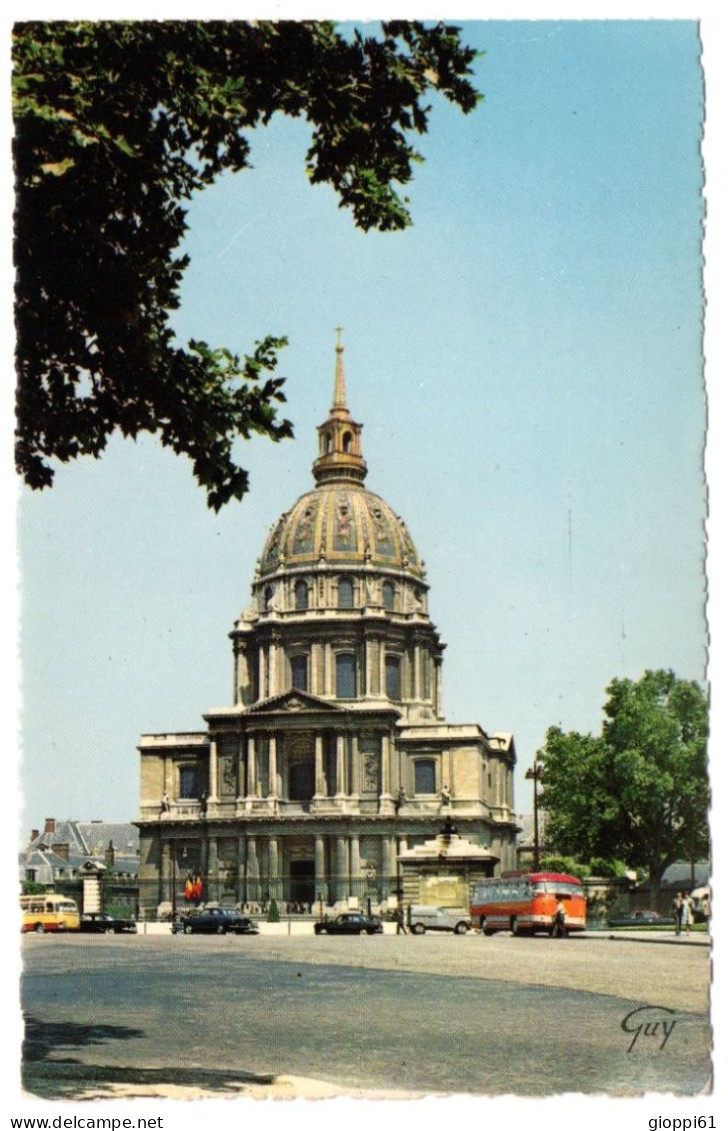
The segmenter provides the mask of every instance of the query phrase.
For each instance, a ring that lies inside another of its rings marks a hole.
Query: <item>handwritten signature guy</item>
[[[659,1041],[659,1051],[664,1049],[677,1023],[677,1019],[669,1020],[663,1017],[655,1020],[655,1014],[674,1014],[675,1010],[665,1007],[648,1005],[636,1008],[625,1016],[621,1023],[621,1027],[624,1032],[632,1035],[632,1039],[626,1052],[632,1052],[640,1038],[648,1038]]]

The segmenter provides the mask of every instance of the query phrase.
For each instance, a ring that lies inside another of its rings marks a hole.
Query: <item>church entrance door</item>
[[[313,860],[293,860],[290,864],[290,901],[296,903],[313,904],[315,900],[315,873]]]

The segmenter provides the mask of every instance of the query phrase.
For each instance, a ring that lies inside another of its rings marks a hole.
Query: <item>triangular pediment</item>
[[[279,695],[274,696],[255,704],[247,710],[245,714],[298,713],[315,713],[319,714],[323,711],[341,713],[343,709],[336,704],[307,692],[291,689]]]

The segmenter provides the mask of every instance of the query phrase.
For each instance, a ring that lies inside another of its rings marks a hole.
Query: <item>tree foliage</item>
[[[247,473],[232,460],[232,441],[258,432],[276,441],[293,433],[289,422],[278,417],[283,381],[274,375],[283,336],[264,336],[245,357],[195,341],[182,348],[175,343],[167,317],[179,304],[179,284],[188,260],[177,251],[185,229],[185,202],[224,171],[249,166],[249,131],[268,123],[276,112],[306,119],[313,130],[305,168],[311,183],[328,182],[361,229],[400,230],[411,220],[396,186],[407,184],[418,156],[410,138],[427,130],[429,92],[437,91],[468,113],[480,98],[468,79],[476,52],[461,43],[459,28],[400,21],[384,23],[378,31],[344,37],[331,22],[199,21],[22,22],[14,28],[13,67],[16,193],[17,467],[31,488],[50,486],[54,472],[48,460],[68,461],[83,453],[98,457],[114,430],[132,437],[145,430],[190,459],[214,509],[247,491]]]
[[[597,857],[617,858],[648,871],[655,899],[665,867],[681,859],[694,859],[708,852],[709,786],[707,760],[708,709],[706,695],[697,683],[678,679],[672,671],[646,671],[640,680],[616,679],[610,682],[601,736],[550,729],[538,758],[543,764],[541,802],[549,813],[547,833],[550,848],[585,859]]]

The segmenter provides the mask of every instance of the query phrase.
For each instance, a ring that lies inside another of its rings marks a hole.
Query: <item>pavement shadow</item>
[[[30,1016],[25,1017],[25,1032],[22,1047],[22,1059],[24,1063],[35,1063],[47,1060],[51,1055],[67,1050],[81,1049],[93,1045],[100,1045],[112,1040],[136,1039],[144,1035],[144,1030],[119,1025],[99,1024],[81,1024],[70,1022],[44,1022]],[[54,1062],[71,1063],[81,1063],[76,1057],[53,1055]]]
[[[70,1022],[44,1022],[26,1015],[24,1040],[22,1047],[21,1080],[25,1090],[48,1099],[75,1099],[98,1098],[105,1093],[111,1095],[118,1086],[137,1089],[132,1094],[145,1094],[145,1090],[160,1085],[179,1084],[180,1070],[178,1065],[158,1068],[90,1063],[64,1053],[104,1044],[109,1041],[132,1040],[145,1036],[143,1030],[120,1025],[102,1024],[81,1024]],[[208,1070],[192,1067],[185,1071],[184,1077],[186,1086],[203,1088],[212,1093],[228,1094],[246,1084],[272,1084],[275,1080],[275,1074],[224,1070]]]

